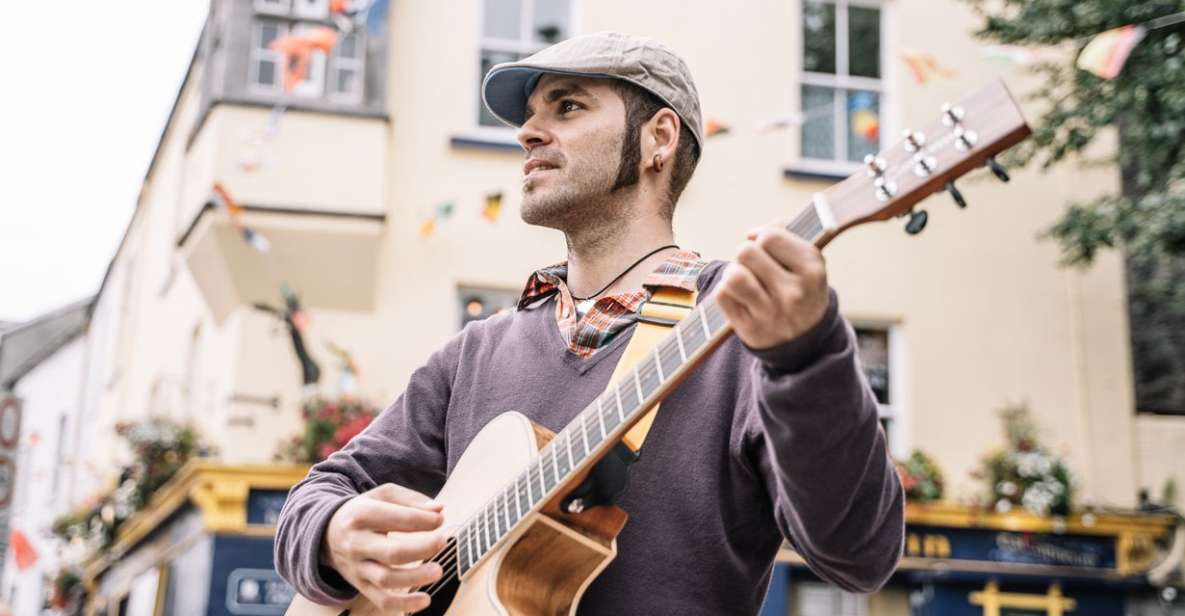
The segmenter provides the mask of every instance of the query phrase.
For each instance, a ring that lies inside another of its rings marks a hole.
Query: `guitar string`
[[[453,578],[459,575],[459,562],[456,563],[457,567],[452,567],[454,559],[459,559],[459,536],[454,536],[452,544],[434,556],[431,560],[439,563],[444,567],[450,567],[448,576],[443,577],[435,583],[427,586],[429,595],[433,595],[440,591],[444,586],[451,582]],[[558,459],[565,453],[571,454],[572,449],[571,442],[571,433],[569,432],[566,441],[568,444],[566,452],[554,439],[549,445],[548,451],[542,452],[540,456],[536,458],[536,462],[529,467],[527,473],[527,481],[532,481],[536,479],[540,479],[540,485],[547,491],[546,483],[542,475],[545,471],[542,465],[545,463],[544,456],[550,453],[552,457]],[[494,510],[493,515],[495,519],[494,530],[496,534],[497,532],[503,505],[499,501],[499,497],[505,504],[505,517],[509,520],[510,495],[504,490],[496,495],[482,507],[478,514],[473,516],[463,525],[462,532],[470,531],[474,520],[480,515],[488,518],[489,514],[488,510],[492,504]],[[804,219],[800,219],[788,226],[788,229],[803,237],[807,237],[807,233],[815,234],[821,230],[816,220]],[[645,370],[651,367],[651,362],[647,361],[639,366],[635,371],[639,380],[644,377],[648,378],[656,375],[658,366],[652,370]],[[657,350],[660,356],[658,361],[662,361],[664,352],[669,356],[664,359],[674,359],[674,355],[677,349],[673,349],[668,345],[661,345]],[[718,311],[718,307],[713,303],[703,303],[704,317],[710,320],[712,316],[722,316],[718,314],[708,315],[708,309],[714,309]],[[495,541],[495,544],[513,528],[522,518],[516,515],[516,520],[510,524],[510,528]],[[518,485],[517,477],[514,484],[514,497],[517,499],[522,496],[522,492]],[[482,520],[487,536],[489,535],[488,521]],[[484,553],[489,551],[493,546],[481,551]],[[571,472],[569,467],[569,471],[564,473],[565,477]],[[659,384],[664,380],[660,375]],[[567,432],[568,428],[567,426],[562,432]],[[598,413],[603,415],[603,411],[598,410]],[[598,400],[606,394],[603,392]],[[590,404],[585,410],[587,411],[592,405]],[[585,435],[587,438],[587,428],[585,428]],[[555,473],[558,475],[558,466]],[[587,421],[583,423],[587,427]],[[665,342],[670,339],[664,339]],[[552,463],[555,464],[554,458]],[[538,473],[534,473],[537,469]]]
[[[458,575],[460,566],[459,559],[456,563],[452,562],[459,557],[459,534],[452,537],[453,541],[429,560],[441,564],[442,568],[449,567],[449,574],[427,586],[430,597],[440,591]],[[556,464],[555,459],[565,452],[570,456],[573,450],[571,444],[571,435],[569,432],[567,440],[567,450],[562,450],[555,437],[528,468],[526,474],[528,482],[538,478],[541,486],[545,488],[541,500],[548,490],[543,473],[544,456],[550,453],[553,459],[553,465]],[[498,502],[500,497],[505,503],[505,510],[506,518],[509,518],[510,497],[505,488],[489,500],[461,526],[462,532],[469,531],[475,520],[480,516],[488,517],[491,504],[494,510],[493,514],[495,518],[494,530],[497,534],[499,510],[502,505]],[[817,219],[809,216],[815,214],[812,210],[806,209],[791,223],[787,225],[787,229],[799,236],[805,238],[815,235],[822,230]],[[645,361],[634,370],[639,383],[643,377],[648,378],[654,376],[659,376],[659,386],[664,379],[658,373],[658,367],[651,368],[654,362]],[[657,350],[660,363],[664,354],[670,355],[664,359],[673,359],[678,350],[677,348],[672,349],[669,343],[670,336],[661,341]],[[710,320],[710,316],[722,316],[718,314],[712,315],[708,314],[709,309],[720,310],[714,302],[702,302],[703,317],[697,317]],[[521,490],[518,486],[520,476],[514,480],[514,495],[516,499],[522,495]],[[523,518],[519,517],[494,543],[499,541]],[[489,533],[488,522],[483,520],[487,537]],[[603,421],[603,404],[597,412]],[[592,406],[591,404],[580,413],[582,417]],[[587,422],[583,422],[585,435],[587,437]],[[598,402],[608,391],[608,389],[597,398]],[[483,556],[494,546],[490,547],[482,551]],[[560,433],[567,432],[573,421]],[[571,468],[564,474],[565,478],[571,472]],[[618,388],[623,380],[613,386]],[[554,467],[558,476],[558,467]],[[637,410],[635,405],[635,411],[631,411],[631,415]],[[534,474],[537,467],[538,473]],[[639,405],[643,402],[639,399]],[[422,585],[420,589],[426,588]],[[527,500],[531,500],[529,496]]]

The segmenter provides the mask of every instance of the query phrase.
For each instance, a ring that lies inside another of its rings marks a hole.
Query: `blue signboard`
[[[275,525],[287,496],[288,490],[251,489],[248,494],[247,507],[247,524],[258,524]]]
[[[269,537],[256,537],[219,535],[214,538],[213,558],[207,616],[282,616],[295,595],[295,591],[274,571],[273,556],[273,540]]]
[[[942,551],[950,553],[940,555],[948,559],[1043,565],[1092,569],[1113,569],[1116,565],[1115,541],[1113,537],[1078,535],[1062,535],[1012,532],[981,529],[961,529],[938,527],[915,526],[910,525],[909,534],[926,538],[926,543],[933,546],[935,537],[944,538]],[[934,554],[923,554],[927,556],[939,556]]]

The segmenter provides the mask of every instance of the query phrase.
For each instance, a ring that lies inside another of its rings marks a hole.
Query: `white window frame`
[[[891,61],[887,41],[892,16],[889,2],[882,0],[804,0],[798,4],[799,10],[796,26],[800,35],[798,81],[791,99],[798,101],[798,107],[802,109],[802,86],[807,85],[830,88],[836,91],[833,101],[835,156],[830,159],[808,158],[802,154],[803,126],[799,127],[791,170],[811,173],[847,175],[860,170],[862,163],[847,160],[847,138],[849,130],[847,116],[847,91],[862,90],[874,92],[878,97],[878,117],[881,129],[877,150],[884,150],[886,134],[895,134],[897,126],[888,119],[895,117],[894,98],[888,90],[888,84],[893,83],[894,65]],[[880,79],[848,75],[849,68],[848,7],[874,8],[880,12]],[[836,74],[805,71],[803,49],[806,33],[803,23],[804,5],[808,3],[832,4],[836,11],[835,29],[836,61]]]
[[[325,83],[327,74],[328,58],[326,53],[317,50],[311,54],[306,78],[297,84],[291,92],[292,95],[313,98],[319,98],[325,93]],[[324,27],[314,23],[304,22],[298,22],[293,24],[290,31],[294,34],[298,34],[303,31]],[[281,78],[281,91],[282,89],[282,76]]]
[[[287,22],[276,20],[256,20],[252,22],[251,47],[249,53],[248,76],[248,90],[254,93],[269,94],[275,94],[283,91],[284,57],[280,52],[267,48],[262,48],[262,28],[266,25],[273,25],[278,28],[277,39],[288,35],[289,27]],[[258,61],[268,56],[276,63],[276,81],[271,87],[258,82]]]
[[[794,589],[793,614],[803,616],[870,616],[868,595],[847,592],[830,584],[803,580],[793,584]],[[826,612],[813,608],[818,606],[818,598],[827,597]],[[836,612],[837,606],[840,611]]]
[[[529,55],[549,46],[551,44],[532,41],[528,38],[510,39],[495,37],[487,37],[485,31],[485,0],[478,0],[477,23],[476,78],[470,81],[476,84],[479,90],[475,105],[470,115],[470,134],[481,139],[512,143],[517,145],[514,128],[507,126],[485,126],[480,123],[482,108],[480,89],[484,76],[481,72],[481,59],[484,51],[497,51]],[[534,0],[519,0],[522,5],[520,17],[520,38],[525,34],[529,37],[534,15]],[[576,34],[576,17],[579,13],[579,0],[567,0],[569,4],[567,31],[568,39]]]
[[[356,56],[351,58],[342,57],[339,52],[342,46],[340,39],[331,54],[327,82],[327,86],[331,100],[339,102],[358,102],[362,99],[365,86],[365,67],[366,47],[365,28],[361,28],[346,36],[356,36],[355,50]],[[355,91],[346,92],[337,90],[338,73],[342,68],[354,71],[357,75]]]
[[[324,20],[329,18],[329,0],[291,0],[293,4],[292,10],[293,16],[302,19]]]
[[[891,454],[897,459],[906,459],[909,455],[909,417],[906,390],[906,356],[904,328],[900,323],[875,320],[849,319],[854,329],[880,330],[887,332],[888,355],[889,398],[888,403],[878,403],[878,419],[889,419],[889,429],[886,436]]]
[[[291,0],[254,0],[254,8],[257,13],[276,15],[287,15],[291,9]]]

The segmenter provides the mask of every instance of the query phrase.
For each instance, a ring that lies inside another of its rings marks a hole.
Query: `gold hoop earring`
[[[653,160],[653,166],[656,172],[662,172],[663,163],[660,154],[656,153]]]

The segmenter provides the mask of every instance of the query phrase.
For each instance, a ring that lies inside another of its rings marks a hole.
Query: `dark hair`
[[[654,94],[629,82],[613,79],[612,84],[614,89],[623,99],[625,110],[625,130],[618,176],[612,190],[637,184],[640,179],[641,149],[640,136],[641,127],[659,111],[669,106]],[[668,221],[672,219],[675,204],[689,181],[700,157],[700,148],[687,125],[681,119],[678,146],[672,164],[672,173],[666,201],[662,213]]]

